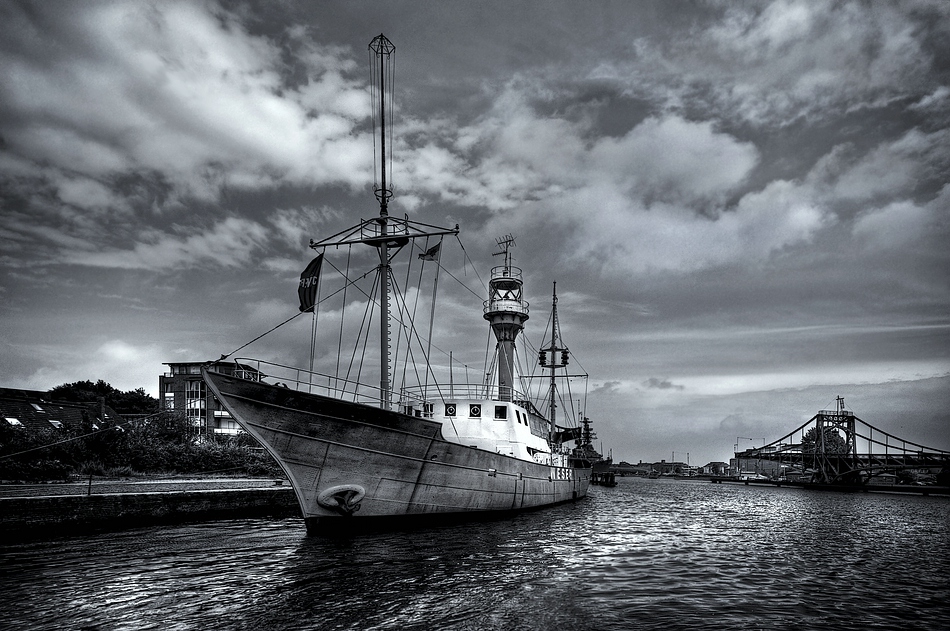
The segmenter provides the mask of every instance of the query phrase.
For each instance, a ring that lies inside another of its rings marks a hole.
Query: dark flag
[[[580,440],[581,436],[581,428],[576,427],[554,432],[553,438],[553,442],[562,443],[572,440]]]
[[[300,283],[298,289],[298,294],[300,302],[299,310],[302,312],[313,310],[316,298],[319,277],[323,258],[322,252],[310,262],[304,271],[300,274]]]
[[[418,258],[427,261],[432,261],[437,259],[440,249],[441,241],[430,248],[423,253],[418,254]]]

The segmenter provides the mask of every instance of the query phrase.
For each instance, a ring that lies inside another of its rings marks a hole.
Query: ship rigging
[[[568,350],[560,339],[554,294],[551,344],[540,352],[550,354],[549,419],[516,387],[515,342],[529,317],[521,270],[512,264],[510,235],[499,240],[503,264],[493,268],[482,312],[496,338],[497,383],[455,384],[450,364],[447,388],[436,380],[428,354],[432,344],[432,327],[425,345],[410,317],[415,311],[393,276],[394,259],[407,245],[418,249],[421,262],[435,261],[438,271],[442,237],[459,235],[459,227],[445,228],[389,215],[392,198],[392,87],[394,46],[382,33],[369,44],[373,73],[374,135],[378,149],[374,193],[379,205],[379,215],[309,245],[319,253],[300,277],[301,312],[313,312],[314,347],[321,269],[330,249],[355,246],[365,244],[376,250],[378,261],[373,288],[366,296],[366,308],[378,306],[378,387],[370,388],[361,381],[363,361],[359,359],[356,380],[340,376],[338,354],[336,374],[307,370],[260,359],[236,358],[234,364],[211,362],[201,371],[212,392],[247,433],[253,436],[271,453],[291,480],[309,531],[398,517],[429,520],[435,517],[519,511],[575,500],[587,494],[592,465],[567,447],[566,443],[579,437],[578,429],[557,425],[554,372],[567,367]],[[400,325],[397,341],[406,338],[402,382],[394,405],[392,324]],[[407,386],[406,371],[421,363],[426,376]],[[423,348],[423,361],[417,363],[408,350],[413,340]],[[343,297],[354,282],[344,273]],[[339,338],[342,343],[345,320],[341,310]],[[354,339],[357,343],[367,327],[361,326]],[[437,281],[433,283],[433,313]],[[425,238],[425,248],[414,244]]]

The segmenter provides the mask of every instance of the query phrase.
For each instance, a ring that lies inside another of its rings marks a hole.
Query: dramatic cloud
[[[950,4],[941,0],[892,3],[777,1],[752,4],[593,4],[579,12],[571,3],[444,5],[396,1],[376,8],[397,48],[392,215],[461,228],[462,252],[454,238],[444,241],[433,344],[436,374],[447,375],[450,352],[456,377],[481,381],[487,332],[482,315],[483,285],[498,235],[514,234],[532,313],[523,335],[538,347],[556,280],[562,328],[578,371],[590,373],[588,416],[617,459],[660,458],[681,450],[704,460],[726,460],[736,436],[777,437],[841,394],[866,419],[911,438],[949,448],[950,306]],[[341,2],[331,11],[311,3],[234,4],[198,0],[161,2],[3,3],[0,7],[0,227],[1,385],[42,388],[86,378],[154,391],[162,362],[219,357],[295,315],[297,275],[314,254],[308,244],[379,212],[372,191],[374,147],[368,91],[367,44],[379,29],[366,30],[362,7]],[[374,303],[362,282],[321,310],[315,365],[334,369],[333,342],[363,336],[358,317]],[[301,316],[277,329],[245,351],[284,363],[307,363],[312,324]],[[343,287],[337,269],[372,278],[376,251],[358,246],[328,251],[326,293]],[[425,275],[421,292],[406,295],[426,327],[433,277]],[[534,355],[519,358],[528,373]]]

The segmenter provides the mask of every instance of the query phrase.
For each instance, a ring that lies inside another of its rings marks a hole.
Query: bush
[[[128,423],[122,423],[111,429],[85,436],[80,430],[73,431],[72,440],[60,442],[71,437],[70,433],[59,430],[32,432],[0,426],[0,458],[0,478],[29,481],[64,480],[72,475],[125,476],[137,472],[143,474],[168,473],[195,474],[209,473],[282,476],[279,466],[252,438],[243,433],[227,438],[209,437],[200,441],[193,424],[181,414],[163,413],[157,416]]]
[[[7,461],[0,469],[0,479],[31,482],[67,481],[73,469],[57,459],[38,459],[29,461]]]

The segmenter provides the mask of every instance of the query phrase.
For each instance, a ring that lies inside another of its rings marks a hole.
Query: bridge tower
[[[501,251],[493,253],[504,257],[504,265],[493,267],[489,284],[489,299],[484,302],[484,317],[489,323],[497,341],[497,360],[499,400],[511,402],[514,382],[514,354],[516,337],[523,329],[524,323],[528,318],[528,302],[523,299],[523,282],[521,269],[511,265],[510,249],[515,243],[511,234],[496,240]]]
[[[820,483],[838,483],[843,481],[843,477],[857,469],[857,455],[855,417],[853,412],[845,409],[844,397],[836,396],[836,410],[820,410],[815,418],[816,428],[814,451],[814,464],[815,474],[813,480]]]
[[[779,480],[856,487],[866,486],[887,488],[895,483],[893,478],[902,471],[924,476],[925,480],[919,488],[924,495],[931,493],[950,494],[950,450],[933,448],[889,433],[867,423],[845,408],[843,397],[837,396],[835,410],[821,410],[809,420],[791,432],[759,449],[752,449],[740,454],[737,450],[736,458],[754,458],[778,463],[781,470]]]

